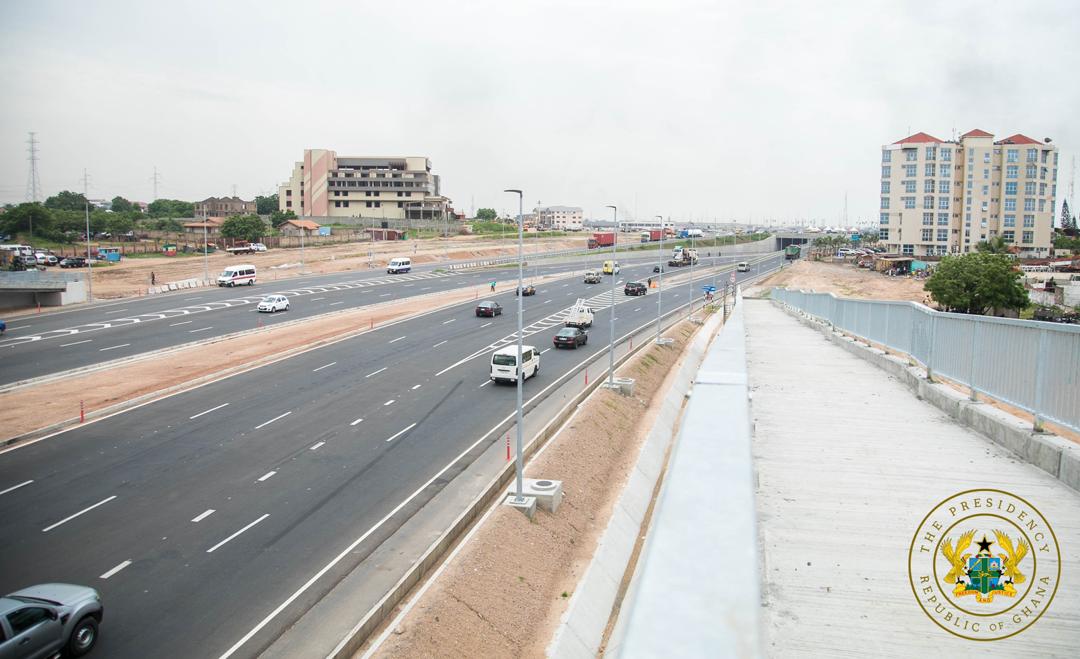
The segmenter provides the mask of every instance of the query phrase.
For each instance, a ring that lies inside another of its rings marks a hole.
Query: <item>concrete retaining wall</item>
[[[970,400],[967,396],[948,385],[927,381],[925,370],[911,365],[907,360],[862,343],[795,309],[774,300],[776,304],[805,325],[821,332],[832,342],[879,367],[902,382],[918,396],[937,407],[959,422],[979,432],[1024,460],[1046,471],[1074,489],[1080,491],[1080,445],[1052,434],[1033,432],[1030,423],[990,405]]]

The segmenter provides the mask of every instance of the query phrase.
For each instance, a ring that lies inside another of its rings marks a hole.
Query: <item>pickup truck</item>
[[[563,324],[568,327],[587,328],[592,326],[594,318],[593,310],[587,307],[583,298],[578,298],[569,312]]]
[[[227,252],[233,255],[246,254],[253,253],[259,250],[254,245],[246,243],[242,243],[225,249]]]
[[[602,276],[600,272],[596,270],[590,270],[585,272],[584,279],[584,283],[588,284],[599,283],[602,281]]]

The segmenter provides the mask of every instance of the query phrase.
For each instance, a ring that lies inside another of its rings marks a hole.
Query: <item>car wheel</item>
[[[67,647],[68,654],[71,656],[81,656],[89,652],[95,645],[98,635],[98,623],[93,617],[87,616],[80,620],[73,630],[68,640]]]
[[[228,287],[234,287],[234,282],[229,281],[231,282],[228,283]]]
[[[289,304],[286,304],[284,308],[285,311],[288,311],[290,307]]]

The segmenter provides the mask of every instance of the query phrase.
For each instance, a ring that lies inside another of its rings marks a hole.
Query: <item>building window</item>
[[[889,241],[889,228],[880,228],[879,231],[879,239],[882,241]]]
[[[984,180],[990,179],[989,178],[990,170],[988,169],[984,169],[983,171],[984,177],[983,175]]]
[[[945,213],[938,213],[937,222],[939,226],[949,226],[949,213]]]
[[[1006,178],[1013,179],[1018,178],[1018,165],[1008,165],[1006,169]]]
[[[925,196],[923,206],[924,209],[934,209],[934,196]]]
[[[371,208],[372,206],[372,202],[370,201],[366,201],[365,203],[367,208]]]
[[[403,208],[404,203],[399,201],[398,203],[397,201],[397,207],[399,208]]]
[[[1027,159],[1026,157],[1027,162],[1037,162],[1038,154],[1038,149],[1034,148],[1028,148],[1027,151]]]
[[[916,180],[905,180],[904,183],[906,193],[916,193]]]
[[[937,242],[947,242],[948,238],[948,229],[937,229]]]
[[[1033,231],[1022,231],[1022,243],[1027,244],[1033,244]]]
[[[334,201],[334,205],[335,207],[339,207],[341,206],[341,202],[339,201]]]
[[[1035,199],[1031,198],[1025,198],[1024,203],[1024,211],[1035,211]]]
[[[904,165],[904,176],[910,178],[914,178],[917,174],[917,165]]]
[[[902,254],[910,256],[914,254],[914,245],[910,244],[904,244],[902,247]]]
[[[1040,173],[1040,179],[1045,180],[1046,178],[1047,173],[1047,169],[1046,167],[1042,167]],[[1055,168],[1055,172],[1054,177],[1056,181],[1056,172],[1057,170]]]
[[[1019,149],[1008,149],[1006,153],[1008,163],[1014,163],[1018,162],[1019,158]]]
[[[1016,199],[1004,199],[1004,211],[1016,211]]]
[[[1046,192],[1046,184],[1044,183],[1040,183],[1039,186],[1039,190],[1038,194],[1041,196],[1045,196]],[[1032,181],[1032,187],[1034,187],[1034,183]],[[1032,195],[1034,192],[1034,190],[1032,190]]]
[[[989,193],[989,186],[985,185],[983,186],[982,187],[982,194],[984,195],[988,195]]]
[[[1025,174],[1027,178],[1035,178],[1037,173],[1037,166],[1032,164],[1033,165],[1027,165],[1025,169]]]
[[[916,206],[916,198],[912,196],[907,196],[902,198],[904,204],[904,208],[909,209],[914,209]]]
[[[286,200],[286,206],[287,208],[291,208],[292,206],[292,200]]]
[[[925,156],[926,160],[936,160],[936,147],[932,146],[927,146],[925,149]]]
[[[951,162],[952,158],[952,150],[948,148],[943,148],[940,150],[941,156],[941,160],[945,162]]]
[[[1015,214],[1005,214],[1003,221],[1003,226],[1011,228],[1015,226],[1016,218]]]
[[[1035,181],[1029,181],[1025,182],[1025,186],[1024,191],[1025,195],[1035,195]],[[1006,194],[1016,194],[1016,183],[1006,183]],[[1008,192],[1011,188],[1012,192]]]
[[[907,162],[913,162],[917,160],[917,149],[904,149],[905,157]]]
[[[286,196],[292,196],[292,189],[287,189],[286,192]]]
[[[923,243],[924,242],[930,242],[932,239],[933,229],[923,229],[921,233]]]
[[[1034,215],[1029,214],[1025,214],[1023,218],[1023,226],[1026,228],[1033,228],[1035,225],[1035,219]]]
[[[1005,241],[1010,242],[1015,242],[1015,232],[1011,230],[1006,230],[1002,232],[1002,237]]]
[[[889,222],[889,215],[886,211],[885,213],[880,213],[879,220],[881,225],[887,225]]]
[[[934,214],[931,212],[923,212],[922,223],[925,226],[932,226],[934,222]]]
[[[883,209],[889,209],[889,198],[887,197],[882,197],[881,199],[881,203],[880,208]]]
[[[949,201],[949,197],[943,196],[939,198],[938,208],[942,210],[948,210],[950,205]]]
[[[1039,212],[1045,212],[1045,208],[1046,200],[1044,199],[1039,199],[1038,202],[1038,208]]]
[[[881,193],[886,194],[890,193],[890,181],[885,180],[881,182]]]
[[[882,162],[884,163],[891,162],[891,153],[893,153],[889,150],[883,150],[882,155]]]
[[[926,179],[924,182],[924,193],[933,193],[935,190],[935,183],[933,179]]]
[[[374,203],[374,207],[378,208],[381,207],[381,202],[379,201],[375,201]]]
[[[882,174],[882,178],[890,178],[891,176],[891,166],[883,166],[881,176]]]
[[[951,192],[951,183],[948,179],[944,179],[939,182],[939,189],[940,193],[947,194]]]
[[[925,163],[925,176],[932,177],[936,175],[936,165],[933,163]]]

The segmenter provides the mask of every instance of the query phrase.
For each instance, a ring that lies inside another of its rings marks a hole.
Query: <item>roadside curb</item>
[[[933,405],[955,420],[1015,454],[1018,458],[1043,470],[1075,490],[1080,491],[1080,445],[1050,433],[1036,433],[1031,430],[1030,424],[994,406],[970,400],[967,396],[947,385],[926,380],[926,370],[912,365],[908,360],[893,355],[836,331],[832,327],[773,299],[774,304],[804,325],[820,332],[831,342],[878,367],[901,382],[919,398]]]

